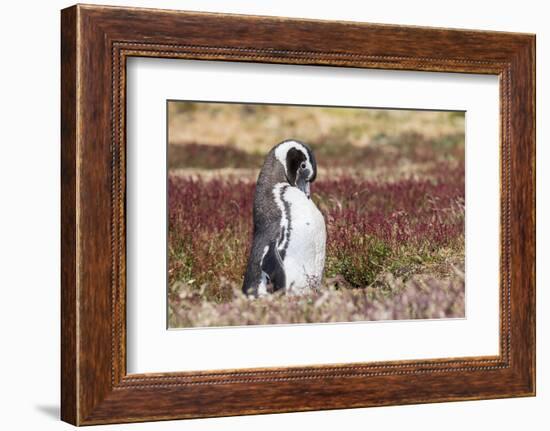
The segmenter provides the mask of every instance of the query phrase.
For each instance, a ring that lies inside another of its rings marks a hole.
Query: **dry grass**
[[[439,139],[443,136],[464,132],[464,113],[428,111],[335,108],[239,104],[195,103],[169,102],[169,144],[182,145],[190,143],[198,143],[207,145],[232,147],[249,153],[264,154],[276,143],[291,137],[309,142],[322,142],[327,145],[351,144],[357,147],[369,146],[377,140],[410,134],[422,135],[426,139]]]
[[[275,324],[349,322],[371,320],[387,320],[457,318],[464,316],[464,275],[459,269],[455,269],[453,276],[443,280],[428,276],[416,276],[406,282],[386,274],[386,284],[390,287],[389,291],[374,288],[356,289],[342,288],[335,279],[329,280],[319,289],[300,296],[288,296],[276,294],[254,299],[247,298],[241,294],[239,285],[223,279],[216,283],[216,289],[222,289],[226,298],[225,302],[205,301],[204,296],[210,286],[204,285],[200,290],[182,282],[173,284],[170,289],[169,298],[169,326],[174,327],[268,325]]]

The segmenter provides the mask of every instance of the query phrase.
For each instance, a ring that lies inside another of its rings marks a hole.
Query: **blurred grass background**
[[[313,143],[323,142],[328,145],[350,144],[361,147],[370,145],[388,138],[406,134],[418,134],[427,139],[440,138],[445,135],[464,134],[464,113],[452,111],[432,111],[376,109],[279,105],[210,103],[184,102],[171,101],[168,105],[169,131],[169,144],[183,144],[191,142],[218,146],[225,145],[251,153],[265,154],[274,144],[291,136]]]
[[[413,164],[454,160],[464,162],[464,112],[456,112],[347,108],[278,105],[205,103],[171,101],[168,106],[169,142],[169,166],[170,170],[185,169],[259,168],[267,152],[277,143],[285,139],[293,138],[306,142],[313,147],[321,170],[329,167],[346,168],[356,170],[393,168],[398,169]]]

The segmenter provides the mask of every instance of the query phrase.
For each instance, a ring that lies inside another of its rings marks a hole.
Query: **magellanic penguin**
[[[268,154],[259,174],[256,187],[253,212],[253,240],[243,285],[243,292],[249,296],[261,296],[282,290],[287,293],[301,293],[319,285],[322,279],[325,260],[326,228],[323,216],[311,199],[310,184],[315,180],[317,173],[317,165],[311,148],[304,143],[294,140],[285,140],[274,147]]]

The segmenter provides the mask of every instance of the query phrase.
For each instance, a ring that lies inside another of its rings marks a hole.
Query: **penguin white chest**
[[[286,279],[286,291],[292,293],[299,293],[318,285],[322,279],[325,261],[326,231],[325,222],[321,213],[312,200],[307,198],[305,194],[295,187],[287,187],[281,197],[287,205],[288,211],[288,225],[289,229],[288,242],[285,246],[286,250],[283,261]]]

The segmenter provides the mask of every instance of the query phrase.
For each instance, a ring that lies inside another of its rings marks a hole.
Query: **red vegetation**
[[[424,179],[407,178],[389,182],[362,179],[349,176],[319,180],[313,186],[313,197],[324,214],[328,229],[327,276],[341,275],[351,286],[362,287],[375,283],[379,274],[389,272],[400,276],[415,273],[422,262],[441,260],[440,251],[446,248],[462,249],[464,239],[464,177],[462,169],[442,165]],[[221,276],[239,283],[243,274],[251,236],[254,184],[231,178],[216,178],[208,180],[171,176],[169,180],[169,281],[216,282]]]

